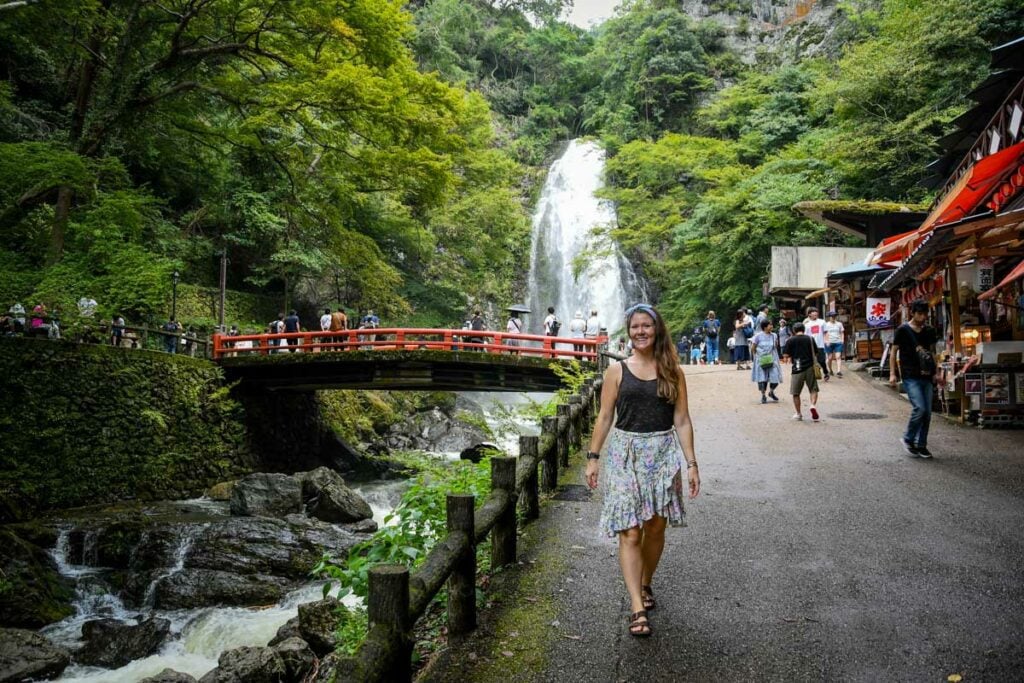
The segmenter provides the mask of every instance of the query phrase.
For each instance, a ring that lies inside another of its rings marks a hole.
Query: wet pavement
[[[929,443],[933,460],[912,459],[899,444],[910,406],[892,390],[856,372],[823,385],[819,405],[824,421],[794,422],[786,383],[779,389],[780,403],[763,404],[747,373],[723,366],[686,368],[703,483],[701,497],[688,504],[688,528],[668,530],[666,550],[653,584],[659,604],[652,614],[653,637],[637,640],[626,633],[628,605],[612,540],[598,536],[599,495],[588,502],[550,499],[525,538],[519,603],[485,618],[479,636],[441,660],[426,680],[488,681],[943,681],[957,673],[965,680],[1024,680],[1024,431],[978,430],[934,418]],[[526,598],[545,606],[545,622],[531,635],[511,613],[527,609]],[[581,483],[582,463],[577,458],[562,483]]]

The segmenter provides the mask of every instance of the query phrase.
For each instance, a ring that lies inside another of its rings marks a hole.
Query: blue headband
[[[625,316],[627,319],[635,313],[638,312],[643,312],[651,316],[655,320],[659,319],[655,310],[649,304],[643,303],[638,303],[628,308],[625,312]]]

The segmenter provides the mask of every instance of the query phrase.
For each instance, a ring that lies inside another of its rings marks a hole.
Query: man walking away
[[[714,311],[709,311],[706,318],[702,324],[702,330],[705,336],[706,348],[706,360],[707,364],[712,365],[720,364],[719,357],[719,333],[721,326],[721,322],[716,317]]]
[[[817,351],[813,338],[806,335],[804,324],[798,322],[793,325],[793,334],[787,342],[783,350],[783,357],[792,363],[791,390],[795,412],[791,419],[796,420],[803,420],[801,405],[801,394],[805,385],[808,389],[811,403],[810,414],[814,422],[819,422],[820,416],[816,408],[819,392],[817,380],[814,373],[814,361]]]
[[[814,340],[819,363],[822,367],[824,375],[824,380],[828,381],[830,377],[825,349],[824,330],[824,321],[820,319],[818,309],[814,307],[808,308],[808,316],[803,322],[805,333]]]
[[[842,361],[845,337],[845,329],[843,324],[837,321],[837,315],[835,311],[830,311],[827,315],[827,320],[824,326],[824,333],[826,345],[826,352],[828,360],[828,370],[830,374],[835,374],[838,378],[843,378],[842,369]],[[833,370],[833,360],[835,363],[835,369]]]
[[[932,407],[934,384],[938,377],[938,368],[932,353],[939,338],[936,330],[926,324],[929,312],[928,304],[920,299],[911,304],[911,319],[896,330],[890,356],[890,384],[896,386],[898,371],[912,408],[906,431],[902,439],[902,445],[911,456],[929,459],[933,456],[927,446]]]
[[[291,310],[288,315],[284,320],[284,329],[286,333],[298,333],[301,329],[300,320],[296,310]],[[299,344],[299,338],[288,338],[288,346],[295,347]],[[295,353],[296,348],[293,348],[289,350]]]

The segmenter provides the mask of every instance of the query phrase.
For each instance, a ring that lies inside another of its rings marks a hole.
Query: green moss
[[[0,372],[5,378],[4,392],[0,392],[0,431],[3,435],[5,456],[0,464],[0,496],[9,517],[29,518],[40,511],[128,499],[180,498],[198,494],[208,486],[246,471],[245,431],[241,421],[241,407],[222,389],[223,375],[217,366],[204,360],[155,352],[17,338],[0,338]]]
[[[794,210],[806,216],[811,214],[844,213],[858,214],[868,216],[877,216],[892,213],[917,212],[924,212],[928,210],[928,204],[900,203],[880,201],[852,200],[824,200],[820,201],[803,201],[792,206]]]

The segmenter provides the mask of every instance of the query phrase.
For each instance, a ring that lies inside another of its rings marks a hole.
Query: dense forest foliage
[[[92,295],[106,315],[118,310],[140,319],[165,315],[173,268],[194,285],[215,285],[220,253],[230,258],[229,287],[305,304],[376,308],[389,321],[450,325],[474,302],[503,304],[522,293],[532,196],[559,141],[583,135],[599,137],[609,150],[607,197],[618,205],[618,225],[600,226],[638,266],[676,327],[692,324],[705,309],[758,303],[772,244],[831,244],[847,239],[793,213],[794,202],[830,198],[918,202],[930,199],[919,182],[953,120],[971,105],[966,95],[988,74],[988,49],[1024,33],[1024,12],[1018,0],[828,0],[834,29],[813,56],[804,58],[780,41],[765,40],[752,65],[731,48],[729,38],[771,38],[772,29],[743,19],[735,26],[695,20],[670,0],[626,0],[611,19],[587,31],[564,22],[564,0],[292,0],[175,0],[159,3],[118,0],[56,0],[0,11],[0,301],[41,302],[71,310],[79,296]],[[742,15],[753,3],[733,2],[727,9]]]

